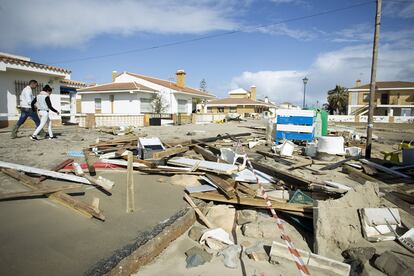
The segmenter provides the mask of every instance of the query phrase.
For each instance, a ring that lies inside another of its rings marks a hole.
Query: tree
[[[152,103],[152,108],[154,113],[159,114],[163,113],[167,108],[168,106],[164,101],[161,93],[158,92],[153,95],[151,105]]]
[[[327,101],[328,101],[327,109],[332,113],[338,114],[342,114],[346,113],[348,101],[348,96],[347,89],[339,85],[335,85],[337,86],[333,89],[328,91]]]
[[[207,86],[206,80],[203,78],[200,82],[200,90],[204,92],[206,92]]]

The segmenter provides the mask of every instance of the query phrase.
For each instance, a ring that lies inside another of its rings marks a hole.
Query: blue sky
[[[57,65],[72,70],[72,79],[99,83],[110,82],[112,70],[134,72],[166,79],[173,78],[177,69],[184,69],[187,73],[187,84],[197,88],[201,79],[206,78],[208,90],[220,97],[225,97],[229,89],[256,85],[259,97],[267,96],[279,103],[286,101],[301,103],[303,90],[302,77],[309,76],[307,103],[325,102],[326,91],[338,84],[351,87],[359,77],[364,83],[369,81],[375,8],[375,1],[291,0],[144,0],[138,1],[126,0],[114,1],[106,0],[72,1],[48,0],[28,1],[20,0],[10,1],[0,0],[0,51],[29,56],[33,61]],[[414,1],[402,1],[384,0],[380,42],[378,80],[414,80]],[[94,59],[84,60],[79,59],[144,48],[234,31],[241,30],[233,34],[162,48]],[[295,21],[277,24],[282,21],[359,4],[361,5],[345,10]]]

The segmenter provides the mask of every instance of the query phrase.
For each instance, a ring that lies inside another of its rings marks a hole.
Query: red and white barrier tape
[[[286,233],[284,229],[282,220],[278,217],[276,212],[272,205],[271,201],[269,199],[268,195],[265,191],[263,187],[259,182],[259,179],[250,161],[246,156],[247,160],[247,164],[248,164],[256,179],[256,183],[259,185],[259,189],[261,194],[266,201],[266,204],[277,224],[277,226],[281,233],[281,237],[285,242],[292,257],[301,275],[304,276],[311,275],[308,269],[304,263],[298,251],[294,246],[292,241]],[[245,153],[244,149],[243,149],[239,140],[238,141],[236,146],[236,150],[240,147],[243,151]]]

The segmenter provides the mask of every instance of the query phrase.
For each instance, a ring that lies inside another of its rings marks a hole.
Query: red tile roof
[[[134,90],[142,90],[151,92],[155,92],[157,91],[153,89],[137,83],[135,82],[113,82],[115,83],[111,83],[93,86],[79,89],[76,90],[79,92],[90,92],[111,91],[115,91],[124,92],[126,89],[127,91]]]
[[[210,105],[220,105],[224,106],[229,105],[227,106],[233,105],[231,106],[238,105],[250,105],[269,106],[274,106],[273,104],[267,103],[260,101],[255,101],[249,98],[224,98],[222,99],[213,100],[208,102],[207,101],[207,106]]]
[[[159,79],[151,77],[133,73],[126,72],[126,74],[151,82],[158,85],[173,89],[174,90],[179,91],[183,93],[187,93],[201,96],[209,98],[215,98],[215,96],[211,94],[189,87],[183,87],[183,88],[176,85],[176,83],[166,80]]]
[[[30,61],[25,60],[14,57],[7,56],[3,55],[0,54],[0,62],[4,62],[10,64],[22,65],[25,66],[54,71],[64,73],[70,74],[72,72],[71,71],[66,69],[48,65],[44,64],[37,63]]]

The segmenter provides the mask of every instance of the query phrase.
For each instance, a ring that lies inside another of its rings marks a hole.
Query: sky
[[[306,90],[306,102],[310,105],[325,103],[327,91],[338,85],[352,87],[358,78],[364,83],[369,83],[375,13],[375,1],[352,0],[118,0],[29,0],[0,0],[0,51],[31,57],[32,61],[63,67],[72,70],[71,78],[89,83],[110,83],[112,70],[120,72],[126,71],[173,80],[177,69],[183,69],[187,72],[186,83],[197,89],[202,78],[206,80],[208,91],[219,97],[226,97],[229,90],[241,87],[247,89],[252,85],[256,85],[259,99],[267,96],[276,103],[289,102],[300,104],[303,98],[303,77],[309,78]],[[397,80],[414,82],[414,0],[383,0],[377,77],[378,81]]]

